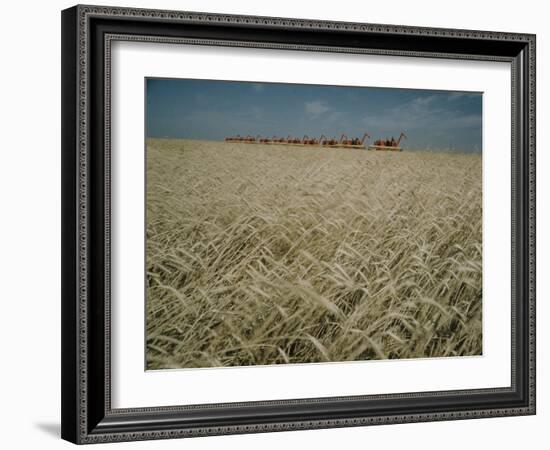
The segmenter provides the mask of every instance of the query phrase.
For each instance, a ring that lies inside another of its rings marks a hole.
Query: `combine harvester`
[[[273,144],[276,137],[274,136],[271,138],[264,137],[263,139],[261,136],[258,142],[261,144]]]
[[[309,136],[305,135],[304,136],[302,140],[302,144],[300,145],[307,146],[317,146],[321,145],[320,143],[323,137],[323,135],[318,139],[314,137],[310,138]]]
[[[290,135],[285,138],[274,136],[270,139],[266,139],[268,140],[264,143],[263,140],[265,138],[260,138],[260,142],[263,143],[274,145],[288,145],[291,138],[291,136]]]
[[[355,149],[365,149],[379,151],[402,151],[403,149],[400,145],[402,139],[408,137],[402,132],[397,141],[393,137],[390,139],[378,139],[372,144],[366,147],[365,142],[371,136],[365,132],[362,138],[355,137],[350,139],[343,133],[339,141],[334,137],[329,138],[322,134],[318,139],[314,137],[312,138],[306,135],[300,138],[289,135],[286,138],[274,136],[270,138],[259,135],[255,137],[250,135],[244,136],[237,135],[225,137],[225,142],[253,144],[276,145],[334,148]]]
[[[241,142],[244,138],[239,135],[234,135],[236,136],[228,136],[224,138],[225,142]]]
[[[224,138],[224,141],[227,142],[249,143],[259,143],[258,139],[260,138],[260,135],[259,135],[255,137],[250,135],[244,136],[237,135],[235,136],[229,136]]]
[[[364,143],[366,138],[370,138],[370,134],[369,136],[366,132],[361,139],[357,138],[348,139],[346,135],[342,134],[341,138],[338,144],[333,147],[340,148],[363,149],[365,149]]]
[[[384,139],[386,140],[380,139],[376,140],[374,143],[368,146],[368,150],[383,151],[401,151],[404,149],[400,145],[402,138],[407,138],[407,136],[402,132],[399,137],[397,141],[392,137],[391,139]]]
[[[259,142],[256,140],[260,138],[260,135],[256,136],[256,137],[248,135],[240,142],[244,143],[253,144]]]
[[[326,147],[333,147],[333,148],[339,145],[340,141],[336,140],[337,139],[333,137],[331,138],[327,138],[323,135],[322,137],[321,135],[321,146]]]

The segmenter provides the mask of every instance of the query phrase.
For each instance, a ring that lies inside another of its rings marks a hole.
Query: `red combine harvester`
[[[261,138],[260,136],[259,143],[264,144],[270,144],[274,142],[275,136],[271,137],[273,138]]]
[[[397,141],[392,137],[391,139],[378,139],[372,144],[368,146],[368,150],[383,151],[401,151],[404,149],[400,145],[402,138],[407,138],[407,136],[402,132],[399,137]]]
[[[318,139],[314,137],[312,138],[306,135],[304,135],[304,137],[302,141],[302,144],[305,146],[319,146],[322,136]]]
[[[276,143],[280,144],[285,145],[289,144],[291,137],[289,134],[286,138],[281,138],[276,141]]]
[[[327,138],[323,135],[322,134],[320,142],[321,146],[332,147],[336,147],[338,144],[339,146],[340,141],[336,140],[337,139],[333,137],[331,138]]]
[[[346,135],[344,134],[343,133],[340,142],[336,147],[341,148],[366,149],[364,143],[366,138],[370,138],[370,134],[369,136],[366,132],[361,139],[357,138],[348,139]]]
[[[244,143],[256,143],[258,138],[261,136],[259,135],[256,137],[249,135],[248,135],[241,141]]]
[[[344,133],[338,141],[335,137],[327,138],[324,134],[317,138],[311,138],[304,134],[303,138],[293,137],[289,134],[286,138],[274,136],[270,138],[259,135],[255,137],[250,135],[244,136],[239,135],[224,137],[225,142],[233,142],[251,144],[286,145],[297,146],[317,146],[331,148],[365,149],[379,151],[402,151],[403,149],[400,145],[403,138],[408,138],[402,131],[397,141],[392,137],[389,139],[378,139],[366,148],[365,141],[371,137],[366,131],[361,139],[357,137],[349,139]]]
[[[255,137],[250,135],[244,136],[237,135],[235,136],[229,136],[224,138],[224,141],[229,142],[251,143],[256,143],[260,137],[260,135],[259,135]]]
[[[298,145],[302,144],[302,139],[301,139],[297,137],[290,137],[287,142],[287,144],[292,145]]]
[[[244,138],[239,135],[234,135],[236,136],[229,136],[224,139],[227,142],[241,142]]]

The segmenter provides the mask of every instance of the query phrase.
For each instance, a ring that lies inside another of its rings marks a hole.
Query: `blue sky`
[[[221,140],[227,135],[297,136],[301,138],[304,134],[318,137],[322,134],[339,138],[343,132],[350,137],[362,137],[366,131],[373,139],[399,136],[403,130],[409,138],[404,142],[405,148],[414,149],[451,150],[467,152],[480,152],[482,145],[482,94],[450,91],[334,86],[179,79],[147,79],[146,133],[148,137],[163,137],[214,140]]]

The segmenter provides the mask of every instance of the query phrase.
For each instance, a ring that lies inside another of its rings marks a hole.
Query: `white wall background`
[[[59,439],[60,369],[60,28],[60,10],[73,5],[70,1],[55,0],[47,2],[12,2],[2,7],[0,90],[1,125],[0,158],[0,265],[2,308],[0,312],[0,410],[1,418],[0,442],[3,448],[67,448],[71,445]],[[538,291],[538,416],[464,421],[202,438],[198,439],[117,444],[118,448],[175,448],[202,449],[217,448],[238,449],[315,447],[320,448],[405,448],[439,449],[490,448],[509,449],[521,447],[542,448],[538,441],[546,440],[545,426],[550,420],[550,393],[547,383],[550,354],[545,343],[550,340],[550,333],[544,323],[550,309],[545,301],[550,293],[550,284],[545,276],[550,271],[550,241],[547,230],[550,225],[550,203],[544,198],[550,187],[550,177],[543,177],[550,167],[548,152],[543,145],[550,137],[544,125],[550,121],[550,92],[544,81],[550,77],[549,59],[550,35],[544,3],[533,0],[480,2],[472,0],[448,3],[427,0],[370,2],[277,0],[269,2],[206,0],[110,0],[104,4],[113,5],[336,20],[536,33],[538,38],[538,156]]]

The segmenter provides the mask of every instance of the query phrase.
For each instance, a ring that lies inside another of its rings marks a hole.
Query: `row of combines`
[[[317,146],[333,148],[365,149],[383,151],[402,151],[401,142],[403,138],[408,138],[403,131],[397,140],[393,137],[386,139],[378,139],[366,147],[365,141],[370,138],[369,134],[365,133],[362,138],[349,138],[343,133],[339,140],[333,137],[329,138],[323,135],[318,138],[305,135],[302,139],[288,135],[285,139],[275,136],[270,138],[259,135],[255,137],[250,135],[244,136],[237,135],[225,137],[225,142],[234,143],[260,144],[273,145],[312,146]]]

